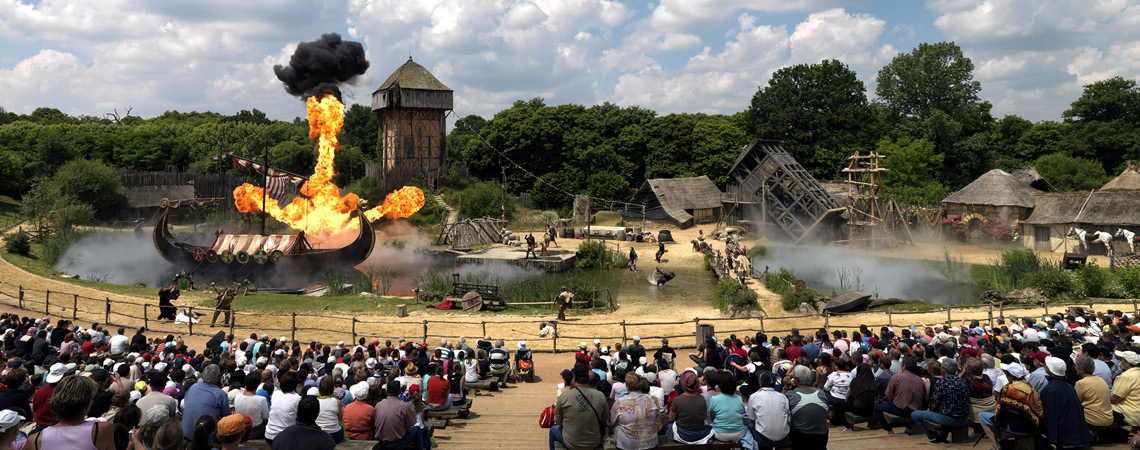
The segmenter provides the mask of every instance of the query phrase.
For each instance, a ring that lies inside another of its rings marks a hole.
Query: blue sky
[[[1140,3],[1124,0],[1006,0],[852,1],[830,0],[663,0],[651,2],[606,0],[275,0],[163,0],[0,0],[0,86],[6,87],[0,106],[23,114],[45,105],[73,114],[97,115],[128,107],[145,118],[168,110],[232,112],[257,107],[278,120],[304,115],[302,104],[285,92],[272,73],[272,65],[286,62],[297,44],[331,31],[364,43],[372,68],[347,90],[349,102],[368,103],[371,91],[411,55],[456,92],[456,114],[490,116],[519,99],[545,97],[547,104],[612,102],[623,106],[638,105],[664,114],[678,112],[733,113],[746,109],[753,94],[781,67],[838,58],[858,73],[873,99],[876,72],[900,52],[908,52],[919,43],[954,40],[975,63],[975,79],[982,83],[981,97],[993,103],[995,116],[1016,114],[1031,120],[1057,120],[1086,84],[1113,76],[1135,79],[1140,73]]]

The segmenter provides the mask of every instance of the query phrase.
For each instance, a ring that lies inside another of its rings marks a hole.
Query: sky
[[[1140,2],[1125,0],[877,0],[660,0],[656,1],[588,0],[160,0],[0,0],[0,105],[10,112],[29,113],[38,107],[55,107],[69,114],[99,116],[117,110],[148,118],[169,110],[229,113],[258,108],[273,119],[288,120],[304,115],[304,105],[286,92],[271,70],[274,64],[286,64],[296,45],[332,31],[363,43],[372,67],[345,89],[347,103],[369,104],[371,92],[410,55],[455,91],[455,114],[489,117],[516,101],[542,97],[548,105],[612,103],[651,109],[660,113],[735,113],[746,109],[756,91],[781,67],[836,58],[855,70],[873,100],[876,73],[895,56],[925,42],[955,41],[973,62],[982,97],[992,103],[995,117],[1015,114],[1034,121],[1057,120],[1086,84],[1114,76],[1140,77]]]

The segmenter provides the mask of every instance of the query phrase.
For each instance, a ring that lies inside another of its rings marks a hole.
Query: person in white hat
[[[1048,374],[1046,386],[1038,391],[1044,410],[1049,412],[1044,418],[1041,428],[1044,432],[1049,442],[1058,448],[1088,448],[1091,444],[1091,436],[1088,425],[1084,418],[1083,407],[1075,389],[1066,380],[1067,365],[1064,359],[1050,356],[1045,358],[1045,366]]]
[[[1124,422],[1132,426],[1140,426],[1140,355],[1132,351],[1118,351],[1114,352],[1118,360],[1123,372],[1114,379],[1112,386],[1112,408],[1114,412],[1123,415]]]
[[[6,449],[10,449],[12,444],[16,439],[23,424],[26,418],[20,415],[16,412],[10,409],[0,411],[0,448]]]
[[[1029,435],[1037,434],[1043,420],[1044,412],[1037,392],[1024,378],[1029,374],[1023,365],[1016,363],[1004,364],[1000,366],[1005,373],[1009,382],[1003,386],[998,395],[998,410],[1002,417],[1000,426],[1003,431]],[[978,413],[978,419],[993,448],[1001,448],[994,432],[996,413],[982,411]]]

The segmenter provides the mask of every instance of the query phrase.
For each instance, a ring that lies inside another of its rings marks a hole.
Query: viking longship
[[[373,250],[375,243],[375,236],[370,221],[357,211],[352,212],[352,220],[359,220],[359,235],[350,243],[343,247],[332,249],[321,249],[311,246],[302,231],[294,235],[228,234],[218,232],[212,245],[202,245],[180,241],[172,234],[168,225],[169,214],[173,208],[171,203],[164,199],[165,208],[155,224],[153,235],[154,245],[162,257],[174,265],[199,273],[207,272],[239,275],[270,271],[282,266],[301,268],[352,267],[364,262]]]

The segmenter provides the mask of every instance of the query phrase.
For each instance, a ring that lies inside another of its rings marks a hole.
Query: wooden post
[[[760,319],[760,329],[761,333],[765,333],[764,320],[764,316],[761,316]],[[759,345],[761,344],[756,344]]]
[[[351,331],[352,337],[350,341],[350,343],[355,343],[357,334],[356,331],[356,324],[357,320],[354,316],[351,319]]]
[[[887,308],[888,320],[888,327],[893,328],[893,320],[892,311],[890,307]]]
[[[236,312],[231,310],[230,313],[230,336],[234,335],[234,331],[236,324],[236,319],[237,315]]]
[[[20,308],[23,309],[24,307],[24,298],[25,294],[21,284],[19,287],[18,296],[18,303]]]
[[[78,296],[77,294],[73,294],[73,320],[77,320],[77,316],[78,308],[77,309]]]
[[[193,322],[192,318],[195,317],[193,311],[194,306],[190,306],[188,309],[188,315],[191,320],[188,321],[188,330],[190,335],[193,335],[193,326],[194,320]]]
[[[1138,313],[1137,305],[1137,301],[1135,298],[1133,301],[1134,313],[1134,318]]]
[[[990,304],[988,308],[988,312],[989,322],[991,327],[994,325],[993,308],[992,304]]]
[[[1050,315],[1049,314],[1049,302],[1047,298],[1046,301],[1044,303],[1044,311],[1046,316]]]
[[[149,331],[148,316],[148,304],[144,304],[143,307],[144,307],[143,314],[144,324],[144,328],[148,329]]]
[[[558,354],[557,343],[558,331],[556,325],[552,340],[553,353]],[[485,327],[485,322],[483,323],[484,331],[484,336],[486,336]]]
[[[50,314],[50,295],[51,291],[49,290],[45,290],[45,310],[44,308],[45,314],[51,315]]]
[[[999,305],[999,317],[1004,320],[1005,319],[1004,312],[1004,303],[1000,304]]]
[[[953,326],[952,315],[951,310],[952,312],[952,305],[948,305],[946,308],[947,316],[947,328]]]
[[[486,323],[487,322],[483,321],[481,322],[482,332],[481,336],[485,336],[487,335],[486,330]],[[556,337],[556,332],[555,335]]]
[[[104,324],[108,326],[109,328],[109,316],[111,308],[110,300],[109,297],[106,297],[105,304],[105,317]]]
[[[824,313],[824,320],[825,318],[824,326],[824,330],[829,333],[830,333],[829,325],[829,321],[830,313],[826,311]]]
[[[622,339],[622,344],[624,348],[627,344],[627,336],[626,323],[624,320],[621,322],[623,338]]]
[[[292,315],[291,336],[291,341],[296,342],[296,316],[297,316],[296,312],[293,312]]]
[[[428,333],[428,321],[425,319],[423,322],[423,341],[424,345],[427,345]]]

